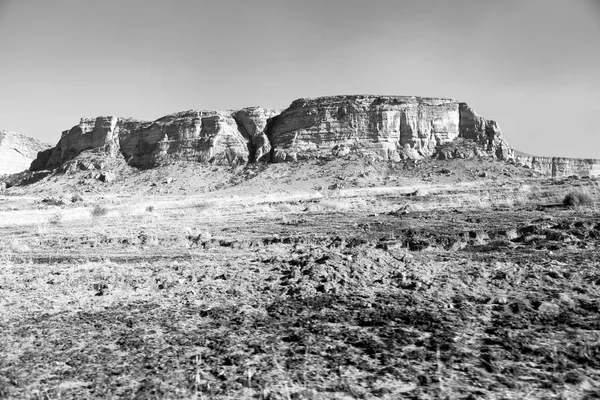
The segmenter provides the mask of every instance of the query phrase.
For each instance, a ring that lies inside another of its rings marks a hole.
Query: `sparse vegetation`
[[[573,187],[573,180],[524,181],[530,188],[517,183],[489,181],[483,186],[455,184],[464,172],[460,164],[425,165],[434,172],[447,165],[455,174],[433,174],[435,179],[448,179],[427,189],[428,195],[418,195],[419,186],[402,181],[392,187],[347,188],[320,199],[301,173],[302,192],[275,191],[253,197],[230,192],[198,195],[100,196],[86,207],[71,204],[63,209],[40,207],[39,200],[9,198],[0,203],[0,302],[5,310],[0,327],[0,398],[245,398],[268,399],[415,398],[595,398],[600,377],[598,323],[600,218],[592,207],[583,207],[575,213],[557,204]],[[575,182],[593,197],[597,182]],[[65,227],[51,223],[59,210]],[[379,172],[370,167],[371,176],[390,176]],[[538,209],[537,204],[553,204],[551,208]],[[90,215],[111,217],[90,221]],[[281,172],[287,165],[271,167]]]
[[[62,206],[66,204],[62,198],[47,197],[41,200],[42,203],[49,205],[58,206]]]
[[[586,192],[579,190],[569,192],[563,199],[563,204],[568,207],[572,207],[575,208],[579,207],[592,206],[594,203],[593,198]]]
[[[102,205],[97,204],[97,205],[94,206],[91,212],[92,216],[96,218],[104,216],[108,214],[109,210],[108,208]]]
[[[204,201],[203,201],[195,204],[194,207],[197,211],[200,211],[208,209],[213,207],[213,203]]]

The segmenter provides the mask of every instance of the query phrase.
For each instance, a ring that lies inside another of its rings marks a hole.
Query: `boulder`
[[[101,181],[107,183],[114,182],[116,179],[116,174],[112,172],[108,171],[108,172],[101,173],[98,178]]]

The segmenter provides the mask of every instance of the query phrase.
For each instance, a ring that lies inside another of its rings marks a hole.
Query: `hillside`
[[[4,130],[0,130],[0,175],[5,174],[10,174],[20,172],[28,169],[32,161],[36,158],[38,153],[51,147],[50,145],[42,143],[36,139],[17,133]]]

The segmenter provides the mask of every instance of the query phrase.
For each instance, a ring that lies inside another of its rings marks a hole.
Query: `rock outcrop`
[[[258,107],[251,107],[237,111],[233,115],[244,137],[248,139],[250,144],[249,148],[250,152],[249,157],[252,161],[256,162],[269,156],[272,148],[270,141],[267,135],[267,127],[271,119],[281,112],[271,109],[266,109]]]
[[[273,150],[273,161],[277,162],[315,157],[333,153],[370,152],[384,160],[417,159],[435,155],[440,146],[458,139],[466,139],[478,144],[483,154],[502,159],[512,158],[512,150],[503,139],[497,124],[479,117],[465,104],[452,99],[405,96],[334,96],[314,99],[302,99],[294,101],[290,107],[274,119],[268,132]],[[455,156],[447,153],[446,158]]]
[[[556,177],[573,175],[588,176],[596,176],[600,175],[600,159],[583,159],[552,157],[542,157],[526,155],[515,155],[514,161],[518,164],[550,176]]]
[[[20,172],[29,168],[33,160],[37,157],[37,153],[50,147],[50,145],[45,144],[35,139],[18,133],[0,130],[0,175],[5,174],[10,174]]]
[[[54,169],[90,150],[115,158],[119,158],[138,168],[148,168],[173,160],[182,160],[210,164],[239,165],[260,161],[283,162],[314,158],[327,158],[355,153],[381,160],[421,159],[428,156],[443,159],[482,156],[511,161],[552,176],[600,174],[600,161],[515,155],[514,150],[506,143],[496,122],[480,117],[465,103],[451,99],[407,96],[380,96],[354,95],[295,100],[286,110],[279,111],[257,107],[229,111],[209,110],[192,110],[171,114],[153,121],[145,121],[128,118],[112,117],[83,118],[78,125],[64,132],[56,147],[40,152],[31,165],[31,170]],[[2,165],[11,164],[14,171],[16,163],[3,156]]]
[[[111,117],[83,118],[78,125],[63,133],[58,143],[54,148],[40,154],[35,162],[31,165],[32,170],[57,168],[86,150],[101,150],[111,157],[123,156],[130,165],[142,168],[149,168],[171,160],[184,160],[204,163],[236,165],[258,160],[271,150],[265,131],[268,119],[277,113],[275,111],[256,107],[235,111],[207,111],[191,110],[169,115],[154,121],[145,121],[128,118]]]

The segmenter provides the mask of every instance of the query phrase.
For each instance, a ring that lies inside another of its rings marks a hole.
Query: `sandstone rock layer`
[[[265,131],[268,119],[277,113],[273,110],[255,107],[234,111],[211,111],[191,110],[168,115],[153,121],[147,121],[109,116],[81,119],[80,123],[62,134],[61,138],[54,148],[40,154],[31,167],[33,170],[57,168],[86,150],[101,150],[111,157],[123,156],[130,165],[142,168],[149,168],[171,160],[182,160],[213,164],[222,164],[237,165],[259,160],[270,153],[270,146]]]
[[[339,152],[357,151],[362,152],[369,151],[384,160],[417,159],[435,155],[441,145],[452,142],[460,138],[469,139],[479,144],[483,153],[502,159],[510,159],[513,150],[506,144],[496,123],[477,116],[466,104],[450,99],[407,96],[335,96],[321,98],[296,100],[288,109],[274,119],[268,133],[274,150],[273,161],[293,160]],[[448,158],[454,155],[446,154]]]
[[[515,162],[518,164],[542,173],[546,175],[557,177],[574,175],[587,176],[596,176],[600,175],[600,159],[582,159],[555,157],[543,157],[524,155],[515,155]]]

